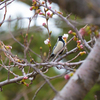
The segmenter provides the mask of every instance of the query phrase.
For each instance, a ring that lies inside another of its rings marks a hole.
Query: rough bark
[[[83,100],[83,99],[85,96],[93,86],[96,82],[98,78],[100,70],[100,38],[99,38],[96,43],[94,47],[88,56],[85,61],[79,68],[74,75],[69,81],[63,88],[55,97],[53,100]]]

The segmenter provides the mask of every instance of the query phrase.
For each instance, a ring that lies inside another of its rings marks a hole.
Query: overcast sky
[[[28,5],[23,3],[19,1],[15,1],[13,2],[9,5],[7,6],[7,10],[6,21],[9,17],[10,15],[12,19],[19,17],[19,16],[24,17],[32,17],[34,13],[32,12],[34,11],[30,11],[30,6],[28,6]],[[51,19],[49,22],[49,27],[52,32],[56,35],[59,33],[63,32],[62,31],[61,29],[57,28],[56,27],[54,24],[54,23]],[[42,26],[42,23],[45,22],[45,19],[40,16],[39,16],[36,23],[38,24],[36,25]],[[22,23],[21,27],[23,28],[27,28],[28,26],[27,22],[28,23],[29,22],[28,19],[24,19],[26,20],[22,20],[23,25]],[[0,16],[1,14],[0,18],[0,21],[2,21],[4,14],[4,9],[0,11]],[[56,4],[52,3],[54,4],[50,5],[52,8],[53,9],[59,10],[59,8]],[[0,30],[6,29],[4,28],[7,23],[4,23],[0,29],[2,29]],[[34,21],[32,21],[31,26],[35,25],[34,24]],[[58,17],[54,15],[53,19],[54,18],[56,18]],[[46,32],[46,29],[43,30]]]

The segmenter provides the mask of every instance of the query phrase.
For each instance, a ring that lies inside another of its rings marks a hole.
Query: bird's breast
[[[63,47],[63,42],[61,41],[59,41],[56,46],[53,52],[55,54],[57,54]]]

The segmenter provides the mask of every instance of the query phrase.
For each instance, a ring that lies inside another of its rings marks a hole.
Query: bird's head
[[[62,40],[62,36],[58,36],[58,40]]]

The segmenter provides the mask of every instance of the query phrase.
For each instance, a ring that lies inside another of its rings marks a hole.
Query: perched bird
[[[64,51],[64,49],[62,51],[61,50],[65,46],[65,41],[63,40],[62,36],[58,36],[58,39],[56,45],[53,48],[52,54],[50,55],[50,58],[55,56],[58,52],[60,52],[59,54],[62,54],[62,52]],[[60,51],[61,51],[61,52]]]

